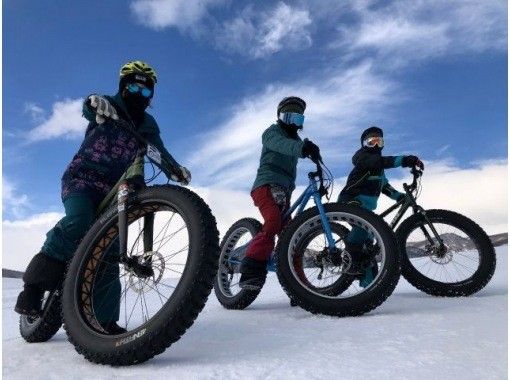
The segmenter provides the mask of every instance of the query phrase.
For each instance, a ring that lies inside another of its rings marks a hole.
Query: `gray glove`
[[[90,106],[95,109],[96,115],[96,121],[99,125],[106,121],[106,118],[110,118],[114,120],[118,120],[118,116],[117,112],[107,99],[101,96],[97,95],[92,95],[87,98],[90,102]]]
[[[173,181],[182,183],[183,185],[187,185],[190,183],[191,179],[191,174],[188,169],[182,166],[179,167],[180,173],[178,174],[173,174],[172,173],[171,178]]]

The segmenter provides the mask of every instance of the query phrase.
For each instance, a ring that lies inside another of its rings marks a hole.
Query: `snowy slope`
[[[297,308],[291,308],[275,277],[270,277],[258,300],[246,311],[227,311],[220,306],[213,295],[195,324],[182,339],[161,355],[142,365],[126,368],[115,368],[90,364],[78,354],[68,342],[62,329],[50,342],[39,344],[27,344],[18,336],[17,316],[11,311],[22,281],[15,279],[3,279],[3,375],[5,379],[109,379],[116,378],[187,379],[261,379],[268,378],[291,379],[456,379],[507,379],[507,246],[497,248],[498,264],[495,276],[489,285],[478,294],[470,298],[452,299],[433,298],[420,292],[401,279],[396,291],[384,305],[364,317],[340,319],[313,315]]]

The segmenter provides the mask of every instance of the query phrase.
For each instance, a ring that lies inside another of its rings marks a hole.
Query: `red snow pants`
[[[279,234],[289,220],[283,220],[283,215],[289,207],[289,195],[285,200],[285,205],[279,205],[273,197],[270,185],[264,185],[255,189],[251,192],[251,196],[255,204],[259,209],[264,221],[261,231],[255,235],[247,249],[246,256],[259,261],[264,261],[268,260],[275,246],[275,236]]]

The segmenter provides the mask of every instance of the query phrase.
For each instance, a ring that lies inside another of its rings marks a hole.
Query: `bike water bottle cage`
[[[143,97],[148,98],[152,96],[152,92],[153,91],[148,88],[144,87],[137,83],[130,83],[126,85],[126,89],[131,93],[135,93],[140,92]]]
[[[304,115],[300,114],[301,113],[289,112],[280,112],[279,116],[279,120],[288,125],[293,124],[299,128],[301,129],[303,127],[304,119]]]
[[[380,136],[370,136],[372,137],[368,137],[364,140],[363,141],[363,146],[371,148],[376,146],[376,144],[379,148],[383,148],[384,146],[384,138]]]

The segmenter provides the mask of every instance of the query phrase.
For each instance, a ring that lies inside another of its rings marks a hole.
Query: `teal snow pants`
[[[95,214],[97,206],[87,194],[72,194],[64,200],[65,215],[46,235],[46,239],[41,250],[45,254],[60,261],[67,262],[71,260],[80,242],[95,221]],[[93,305],[96,317],[99,322],[105,323],[118,320],[121,289],[119,277],[118,252],[118,240],[114,240],[103,257],[104,262],[99,265],[93,292]]]

